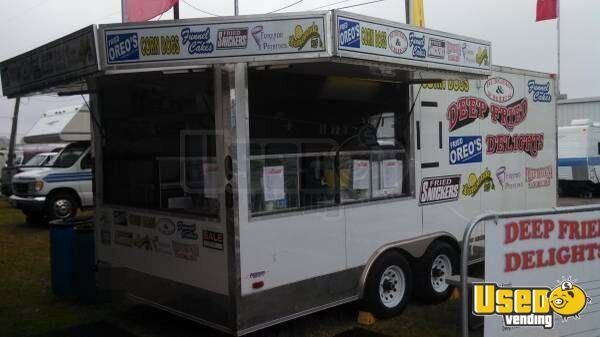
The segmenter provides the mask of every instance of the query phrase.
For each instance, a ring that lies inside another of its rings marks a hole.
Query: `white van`
[[[12,184],[13,194],[10,198],[11,204],[15,207],[21,209],[30,220],[53,219],[67,219],[75,216],[78,209],[93,206],[92,185],[92,162],[89,142],[84,142],[71,143],[58,155],[51,166],[30,170],[17,174],[13,177]]]

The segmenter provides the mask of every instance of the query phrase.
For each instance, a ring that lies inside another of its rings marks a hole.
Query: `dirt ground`
[[[89,337],[189,337],[194,336],[221,337],[225,335],[192,322],[143,305],[138,305],[125,300],[118,300],[108,303],[93,305],[83,305],[55,298],[49,287],[50,277],[48,231],[47,226],[26,223],[20,211],[10,208],[6,200],[0,198],[0,336]],[[426,305],[413,301],[401,316],[391,319],[378,321],[374,325],[366,327],[356,324],[358,305],[351,304],[324,311],[261,331],[250,336],[294,337],[298,336],[331,337],[423,336],[442,337],[459,336],[459,305],[456,300],[436,305]],[[586,199],[566,198],[559,201],[560,206],[600,203],[600,199]]]

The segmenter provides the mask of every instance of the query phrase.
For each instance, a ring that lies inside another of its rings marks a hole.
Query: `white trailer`
[[[547,207],[556,206],[556,116],[553,79],[550,75],[503,68],[491,68],[492,49],[489,42],[339,11],[106,25],[79,34],[84,41],[98,35],[97,69],[71,78],[88,80],[94,124],[96,231],[99,285],[128,293],[132,298],[232,334],[241,335],[340,304],[362,300],[366,308],[382,318],[400,313],[413,293],[429,303],[445,300],[452,290],[444,281],[446,276],[458,272],[459,239],[470,218],[486,210]],[[16,81],[5,93],[14,95],[27,90]],[[18,68],[18,59],[6,68]],[[92,56],[87,67],[95,68]]]
[[[598,184],[600,184],[600,123],[596,123],[589,119],[576,119],[571,121],[571,126],[558,127],[558,167],[559,190],[565,194],[576,194],[591,197],[593,193],[598,191]]]

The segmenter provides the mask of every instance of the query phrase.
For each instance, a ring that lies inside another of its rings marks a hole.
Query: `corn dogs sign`
[[[486,272],[485,283],[476,284],[473,289],[473,314],[485,317],[485,336],[551,336],[578,335],[587,336],[585,331],[600,331],[600,308],[595,307],[600,300],[600,293],[595,290],[600,288],[600,211],[591,211],[516,218],[501,219],[485,223],[485,239]]]

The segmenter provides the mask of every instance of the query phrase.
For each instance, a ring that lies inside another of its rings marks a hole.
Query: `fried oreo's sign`
[[[447,119],[449,123],[449,131],[453,131],[472,123],[478,119],[485,119],[489,114],[489,108],[486,102],[482,99],[475,97],[462,97],[449,105],[447,112]]]
[[[427,205],[455,201],[459,199],[460,181],[460,175],[451,175],[453,176],[432,177],[422,178],[421,189],[419,199],[419,205]]]
[[[488,155],[497,154],[524,152],[532,157],[536,157],[539,152],[544,149],[544,134],[541,133],[537,134],[520,134],[510,135],[506,134],[494,135],[490,135],[486,136],[486,145],[487,147],[486,152]]]

